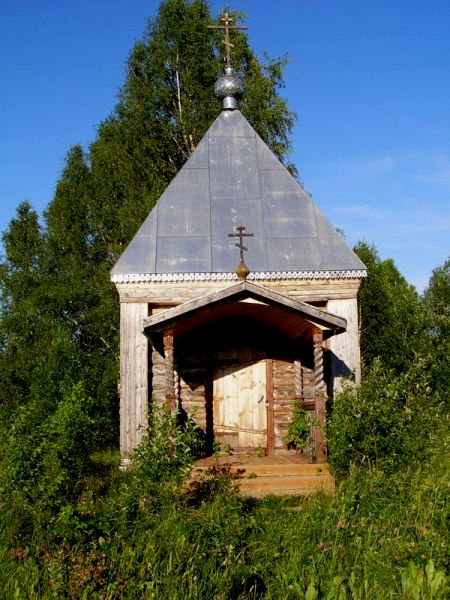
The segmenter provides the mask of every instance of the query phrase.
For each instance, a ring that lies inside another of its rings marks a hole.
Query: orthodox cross
[[[250,272],[244,261],[244,257],[243,252],[249,249],[244,245],[243,240],[244,237],[253,237],[254,233],[244,233],[245,227],[241,225],[236,227],[236,232],[228,234],[228,237],[239,237],[239,242],[234,243],[236,244],[234,245],[240,249],[240,262],[238,266],[235,271],[241,280],[245,280]]]
[[[225,59],[226,67],[231,67],[231,49],[235,47],[230,41],[230,36],[229,34],[230,30],[245,30],[249,28],[247,26],[235,25],[230,24],[235,20],[229,16],[228,12],[225,12],[223,17],[220,18],[223,24],[219,25],[208,25],[208,29],[220,29],[224,30],[224,37],[223,42],[225,47],[226,53]]]
[[[235,232],[228,234],[228,237],[239,237],[239,244],[237,241],[234,245],[240,249],[240,260],[243,261],[243,252],[248,250],[248,249],[243,243],[243,238],[246,237],[252,237],[255,235],[252,233],[244,233],[244,232],[246,228],[243,225],[236,227],[236,232]]]

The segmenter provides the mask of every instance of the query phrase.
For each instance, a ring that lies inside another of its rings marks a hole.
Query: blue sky
[[[392,257],[405,277],[421,291],[426,285],[433,268],[443,263],[450,252],[450,0],[237,0],[229,7],[246,12],[251,44],[258,54],[290,55],[283,94],[299,117],[293,134],[294,160],[306,189],[335,226],[343,229],[350,245],[361,239],[375,243],[383,258]],[[145,28],[146,18],[156,13],[159,2],[152,0],[15,0],[0,7],[0,64],[2,75],[0,157],[0,228],[3,232],[21,200],[27,199],[41,212],[50,201],[68,149],[77,142],[86,147],[96,134],[96,127],[113,109],[123,77],[128,53]],[[212,1],[215,14],[225,3]]]

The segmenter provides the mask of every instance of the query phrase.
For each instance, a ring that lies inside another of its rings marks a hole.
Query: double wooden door
[[[258,449],[265,450],[267,445],[267,403],[266,380],[266,358],[260,351],[256,351],[249,348],[234,348],[216,354],[215,361],[218,366],[214,369],[213,390],[213,425],[215,441],[223,446],[228,446],[237,452],[244,452]]]

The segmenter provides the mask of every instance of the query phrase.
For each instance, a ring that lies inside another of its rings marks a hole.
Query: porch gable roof
[[[294,300],[286,296],[274,291],[247,281],[242,281],[226,288],[187,302],[143,319],[144,334],[148,335],[173,328],[182,321],[211,308],[217,308],[223,305],[248,299],[274,307],[295,315],[328,332],[328,336],[346,331],[347,324],[346,319],[300,301]]]

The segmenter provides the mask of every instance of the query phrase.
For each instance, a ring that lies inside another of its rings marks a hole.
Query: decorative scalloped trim
[[[190,273],[156,274],[133,274],[111,275],[111,282],[116,283],[139,283],[143,282],[160,283],[211,281],[238,281],[239,279],[235,273]],[[337,271],[299,271],[279,272],[251,272],[248,277],[248,280],[256,281],[265,280],[305,280],[346,279],[357,279],[367,277],[367,270],[347,270]]]

